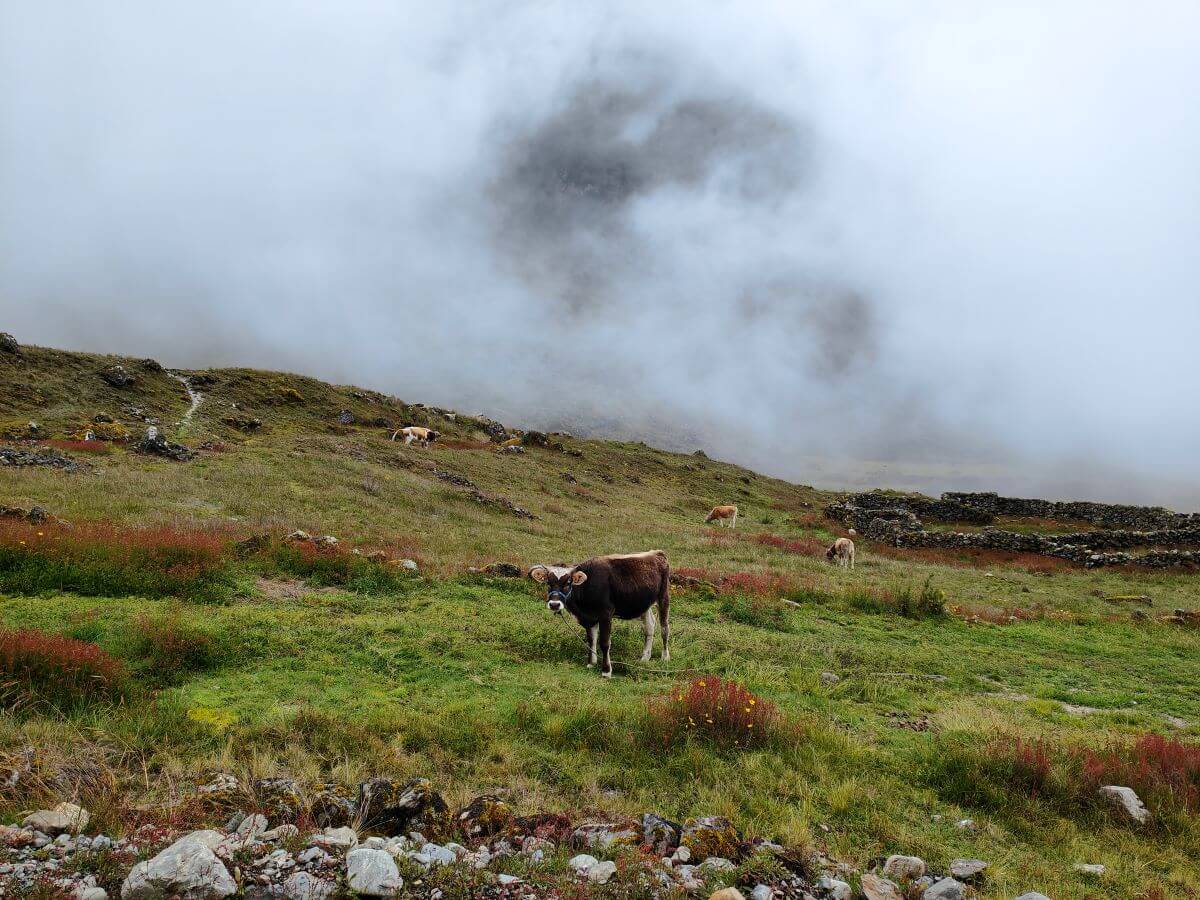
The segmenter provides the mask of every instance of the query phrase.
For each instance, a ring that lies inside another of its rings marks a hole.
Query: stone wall
[[[1106,528],[1139,529],[1143,530],[1182,527],[1200,524],[1200,514],[1177,513],[1164,508],[1101,503],[1086,501],[1056,501],[1003,497],[991,492],[946,492],[941,499],[993,516],[1027,517],[1084,521]]]

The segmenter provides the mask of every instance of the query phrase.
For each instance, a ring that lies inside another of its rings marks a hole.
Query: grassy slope
[[[225,651],[222,665],[190,677],[164,694],[195,726],[171,748],[132,711],[96,713],[82,720],[5,719],[2,739],[11,746],[32,740],[131,747],[164,775],[213,767],[347,778],[383,772],[430,774],[457,797],[501,787],[529,807],[559,807],[606,815],[656,808],[673,815],[728,813],[757,833],[827,845],[831,855],[861,863],[880,852],[915,852],[937,863],[974,854],[994,863],[986,896],[1004,897],[1036,887],[1055,897],[1130,896],[1154,883],[1200,886],[1193,864],[1200,846],[1195,829],[1163,839],[1099,823],[1073,823],[1046,809],[961,810],[940,801],[929,774],[934,735],[895,727],[887,713],[928,716],[936,733],[1015,733],[1097,745],[1118,734],[1165,729],[1164,713],[1200,722],[1200,643],[1195,632],[1112,620],[1103,596],[1149,593],[1158,610],[1199,606],[1195,581],[1183,575],[1069,571],[1046,576],[1006,567],[984,570],[884,558],[866,547],[853,574],[748,540],[752,533],[829,539],[828,526],[811,516],[829,497],[718,462],[663,453],[637,444],[567,441],[583,458],[543,449],[505,457],[486,449],[408,448],[389,443],[382,427],[329,430],[340,408],[350,408],[360,420],[429,421],[453,439],[479,439],[467,419],[452,423],[389,398],[291,376],[223,370],[182,439],[227,441],[229,449],[181,466],[124,453],[95,460],[86,474],[26,469],[0,479],[0,503],[40,503],[64,518],[309,529],[366,547],[389,546],[419,559],[427,578],[403,596],[361,596],[333,590],[260,588],[247,576],[240,598],[221,608],[129,598],[4,598],[4,622],[67,630],[128,655],[139,613],[166,610],[214,633]],[[465,567],[500,559],[527,564],[661,546],[676,566],[784,574],[836,595],[849,586],[918,586],[930,576],[954,604],[1044,606],[1077,614],[1078,621],[1041,621],[1002,627],[941,620],[918,622],[861,612],[838,600],[788,611],[783,631],[730,622],[718,600],[676,591],[672,674],[641,670],[634,662],[641,642],[633,625],[618,628],[613,655],[630,666],[609,684],[584,669],[578,627],[549,617],[531,584],[464,577]],[[697,747],[666,753],[640,744],[643,709],[688,670],[735,676],[806,723],[808,736],[794,746],[727,758]],[[28,348],[0,372],[0,419],[32,416],[61,435],[100,410],[136,425],[121,409],[130,402],[171,424],[188,405],[179,383],[139,370],[139,384],[118,392],[93,375],[109,359]],[[429,460],[535,512],[532,522],[478,503],[426,470]],[[737,502],[743,511],[738,535],[716,537],[699,522],[716,502]],[[266,423],[263,434],[247,437],[220,423],[233,403]],[[1100,884],[1072,873],[1073,862],[1105,862],[1111,875]],[[935,813],[950,821],[970,814],[984,826],[974,834],[931,822]],[[1102,712],[1072,717],[1055,700],[1098,707]],[[946,675],[946,682],[882,676],[891,671]],[[825,669],[845,676],[837,686],[822,685]],[[997,692],[1028,694],[1025,701],[988,696]]]

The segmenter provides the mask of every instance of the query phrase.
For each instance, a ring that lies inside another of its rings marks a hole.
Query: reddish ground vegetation
[[[759,544],[772,547],[790,553],[809,556],[816,556],[823,555],[827,549],[826,543],[822,540],[815,537],[808,536],[797,539],[790,539],[767,533],[756,534],[754,538]]]
[[[796,584],[785,576],[774,573],[746,572],[721,573],[711,569],[687,567],[673,568],[674,574],[683,578],[695,578],[712,584],[720,593],[738,593],[761,597],[778,597],[793,592],[796,588]]]
[[[30,696],[62,706],[68,706],[81,701],[105,697],[114,698],[123,694],[127,686],[127,673],[121,661],[110,655],[94,644],[32,629],[0,629],[0,696],[11,695],[14,687],[19,695]]]
[[[1056,557],[1048,557],[1037,554],[980,548],[947,548],[933,547],[915,548],[897,547],[886,544],[871,543],[871,551],[879,555],[898,560],[923,562],[935,565],[945,565],[962,568],[1015,568],[1034,574],[1051,574],[1078,569],[1081,565]]]
[[[98,455],[110,455],[113,451],[111,443],[98,440],[45,440],[42,444],[67,452],[71,452]]]
[[[1100,752],[1085,751],[1082,761],[1082,777],[1089,793],[1103,785],[1115,784],[1129,786],[1153,809],[1173,808],[1189,814],[1200,812],[1200,746],[1153,734],[1143,734],[1132,747],[1116,748]]]
[[[755,695],[740,683],[706,675],[677,686],[667,696],[650,701],[649,712],[653,726],[665,743],[672,743],[689,735],[710,741],[724,747],[741,749],[760,745],[768,739],[779,721],[778,711],[773,703]]]

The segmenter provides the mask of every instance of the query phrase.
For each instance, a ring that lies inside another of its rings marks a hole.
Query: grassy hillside
[[[107,453],[71,451],[83,469],[0,469],[0,505],[40,506],[76,527],[13,524],[0,537],[0,589],[4,628],[34,628],[97,644],[129,668],[133,687],[120,699],[58,704],[30,689],[13,692],[0,724],[0,753],[35,746],[119,826],[132,805],[161,807],[211,770],[352,783],[375,774],[428,776],[455,802],[494,790],[527,810],[565,810],[598,817],[728,815],[749,832],[823,852],[860,869],[880,854],[912,852],[944,867],[951,857],[979,857],[992,863],[980,897],[1010,897],[1033,888],[1060,898],[1189,896],[1199,889],[1200,828],[1186,802],[1163,799],[1151,827],[1131,827],[1108,814],[1077,787],[1086,752],[1128,747],[1148,732],[1194,741],[1200,720],[1200,631],[1157,620],[1166,611],[1200,607],[1194,574],[1080,569],[1064,562],[1009,554],[907,553],[861,542],[858,568],[846,573],[827,565],[820,550],[842,531],[819,513],[834,495],[764,477],[726,463],[625,443],[554,437],[521,453],[497,453],[484,421],[298,376],[242,370],[187,372],[203,399],[189,423],[177,427],[190,403],[182,382],[144,362],[26,347],[17,355],[0,353],[0,418],[17,432],[32,419],[49,442],[77,434],[100,415],[138,435],[154,419],[167,437],[204,450],[186,464],[138,454],[122,443]],[[585,668],[582,630],[549,614],[533,582],[472,573],[490,563],[574,562],[594,554],[665,549],[674,569],[698,582],[673,589],[673,659],[641,665],[637,623],[620,625],[613,641],[618,677],[607,683]],[[661,704],[681,682],[713,675],[738,680],[781,711],[782,727],[750,750],[695,738],[663,742]],[[296,528],[340,539],[330,556],[293,551],[279,537]],[[388,441],[391,426],[435,426],[444,439],[426,450]],[[742,509],[736,532],[702,525],[709,507],[732,501]],[[419,573],[354,555],[351,549],[416,560]],[[117,389],[97,373],[120,363],[137,380]],[[7,814],[41,798],[0,791]],[[1118,597],[1149,596],[1139,620]],[[1104,879],[1077,873],[1074,863],[1104,863]],[[1026,779],[1030,746],[1049,760]]]

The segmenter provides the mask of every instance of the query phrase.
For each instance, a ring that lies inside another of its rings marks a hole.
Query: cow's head
[[[584,583],[587,579],[586,573],[574,568],[538,564],[531,568],[529,575],[532,579],[547,586],[547,608],[552,612],[561,614],[566,607],[566,603],[576,588]]]
[[[827,560],[832,561],[837,553],[836,545],[832,545],[827,549],[826,554]]]
[[[433,442],[440,436],[439,432],[433,430],[429,430],[426,437],[427,442]]]

